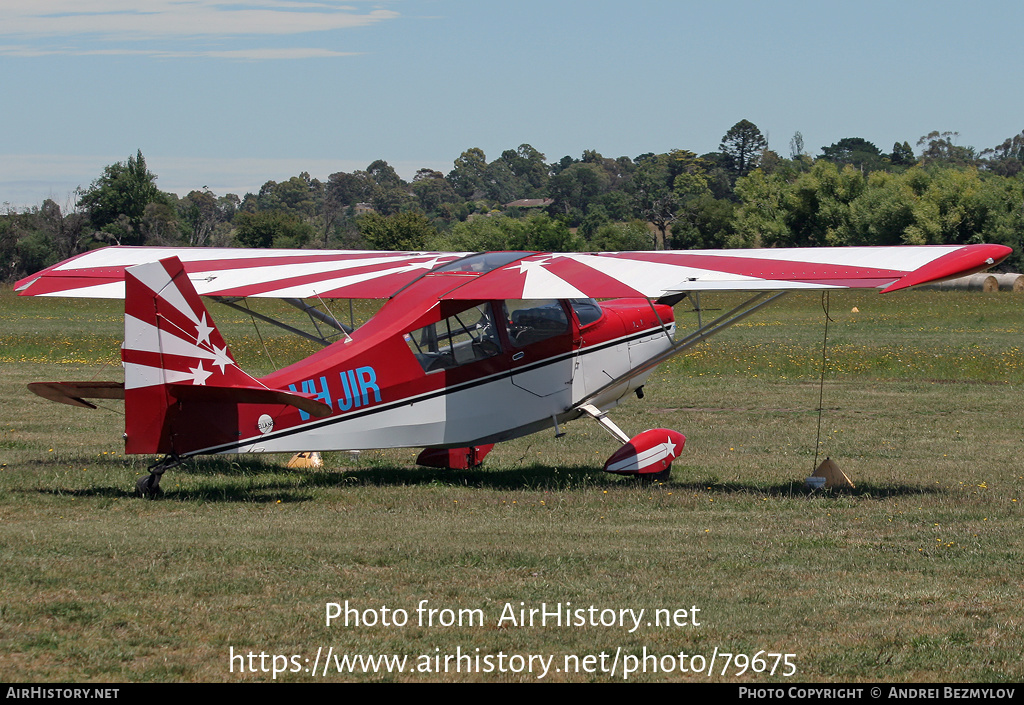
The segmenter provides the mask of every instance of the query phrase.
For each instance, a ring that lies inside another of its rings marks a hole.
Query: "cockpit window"
[[[603,314],[602,309],[595,299],[591,298],[583,299],[570,299],[570,303],[579,321],[581,327],[584,327],[599,320]]]
[[[569,327],[567,316],[559,301],[555,300],[510,300],[505,302],[505,311],[510,341],[518,348],[568,332]]]
[[[406,334],[405,339],[411,350],[426,372],[456,367],[501,354],[501,346],[494,323],[493,313],[489,302],[468,309],[438,322]]]
[[[533,254],[528,252],[502,252],[484,252],[466,256],[437,268],[432,273],[449,272],[455,272],[486,273]]]

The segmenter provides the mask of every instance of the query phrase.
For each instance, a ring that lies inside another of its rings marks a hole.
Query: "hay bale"
[[[924,289],[951,290],[991,292],[995,292],[999,290],[999,284],[995,275],[985,273],[981,273],[939,282],[935,282],[918,287]]]
[[[999,285],[995,275],[983,273],[970,275],[967,289],[970,291],[981,291],[987,293],[999,292]]]
[[[994,275],[997,280],[1000,291],[1008,291],[1016,293],[1024,292],[1024,275],[1017,273],[1003,273]]]

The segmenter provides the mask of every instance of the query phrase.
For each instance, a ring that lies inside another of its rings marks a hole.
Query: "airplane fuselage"
[[[240,405],[195,419],[182,415],[172,420],[175,447],[190,446],[188,453],[285,452],[404,447],[459,447],[499,442],[539,431],[579,416],[576,405],[608,383],[670,347],[675,326],[671,307],[653,304],[644,299],[620,299],[599,304],[593,300],[439,301],[437,294],[451,288],[450,274],[425,278],[393,298],[348,341],[336,342],[313,356],[259,380],[269,387],[310,394],[330,407],[332,415],[319,419],[293,407],[283,406],[273,412],[262,406]],[[645,382],[648,372],[605,391],[590,403],[608,410]]]

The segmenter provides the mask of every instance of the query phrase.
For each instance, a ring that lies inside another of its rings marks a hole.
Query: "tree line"
[[[101,175],[62,206],[49,198],[39,206],[0,214],[0,268],[8,282],[85,250],[110,244],[471,251],[509,249],[558,251],[921,244],[1002,243],[1016,250],[1008,266],[1019,270],[1024,244],[1024,131],[984,151],[958,145],[956,132],[931,132],[912,145],[898,141],[887,154],[864,138],[844,138],[810,156],[798,131],[790,141],[787,158],[772,150],[757,125],[742,119],[724,134],[717,152],[700,155],[684,149],[611,158],[590,150],[552,162],[529,144],[506,150],[490,162],[479,147],[464,150],[448,173],[421,168],[408,183],[384,160],[373,161],[365,170],[332,173],[324,183],[304,172],[287,180],[266,182],[257,193],[219,195],[205,188],[181,197],[159,190],[141,152],[105,168]]]

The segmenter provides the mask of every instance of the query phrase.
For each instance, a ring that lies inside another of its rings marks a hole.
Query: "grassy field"
[[[130,492],[152,458],[122,455],[123,408],[112,402],[97,412],[56,405],[28,394],[25,383],[42,380],[120,379],[121,302],[18,299],[7,289],[0,299],[0,681],[233,681],[276,680],[622,681],[624,665],[647,665],[631,681],[1023,681],[1024,634],[1021,593],[1024,420],[1024,299],[1020,295],[926,292],[833,294],[821,446],[857,484],[853,491],[810,493],[802,485],[814,466],[823,317],[819,295],[793,295],[655,372],[644,400],[623,405],[612,416],[630,434],[656,425],[677,428],[689,438],[668,482],[645,485],[598,470],[616,445],[595,423],[573,422],[562,439],[549,432],[497,446],[482,471],[450,472],[414,468],[415,450],[327,454],[324,471],[288,471],[279,456],[207,458],[166,474],[162,501],[137,500]],[[281,366],[304,351],[289,338],[221,308],[214,315],[243,367],[256,373]],[[507,609],[540,608],[542,603],[580,608],[645,611],[640,624],[524,625],[500,618]],[[328,654],[408,655],[404,673],[338,673]],[[326,604],[347,602],[360,612],[360,625],[325,622]],[[775,654],[792,654],[795,675],[752,671],[776,662]],[[679,610],[681,624],[658,625],[652,617],[656,609]],[[716,656],[714,673],[693,673]],[[681,305],[676,316],[684,324],[693,320]]]

